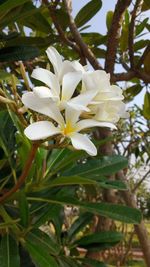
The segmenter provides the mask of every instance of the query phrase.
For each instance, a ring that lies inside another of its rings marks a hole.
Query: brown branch
[[[114,70],[115,60],[116,56],[117,48],[119,42],[121,26],[122,26],[122,21],[124,13],[126,9],[130,4],[132,0],[118,0],[117,4],[116,5],[112,21],[112,24],[110,29],[108,33],[107,49],[106,56],[105,66],[105,70],[111,74],[113,74]]]
[[[23,184],[31,168],[33,160],[34,160],[36,152],[39,146],[39,143],[34,143],[32,147],[27,161],[23,171],[17,182],[14,186],[14,187],[11,188],[10,191],[6,192],[3,196],[0,197],[0,203],[2,203],[18,190]]]
[[[145,49],[137,64],[136,68],[139,69],[142,65],[143,64],[145,59],[148,54],[149,52],[150,54],[150,42]]]
[[[130,63],[131,69],[134,69],[135,66],[134,61],[134,37],[135,25],[135,21],[140,9],[143,2],[143,0],[136,0],[136,2],[133,10],[132,13],[131,21],[129,25],[129,30],[128,41],[129,53]]]
[[[98,60],[97,60],[95,56],[91,50],[88,46],[82,39],[82,38],[80,34],[73,18],[71,14],[70,3],[70,1],[66,0],[64,0],[65,7],[69,18],[69,26],[72,34],[76,42],[80,48],[85,57],[87,58],[90,63],[93,67],[95,69],[103,69]]]
[[[71,47],[77,52],[80,54],[80,50],[77,45],[68,39],[65,34],[62,28],[57,19],[56,14],[56,5],[52,3],[49,3],[48,0],[42,0],[42,2],[46,5],[48,9],[53,22],[56,29],[63,43],[66,44]]]
[[[138,182],[137,183],[133,189],[132,192],[135,193],[135,192],[140,186],[150,173],[150,170],[148,170],[141,180]]]
[[[146,84],[149,83],[150,83],[150,75],[146,74],[144,71],[134,70],[135,71],[131,70],[130,71],[121,73],[116,73],[112,74],[111,78],[111,82],[115,83],[113,82],[124,81],[129,81],[134,78],[135,78],[135,77],[140,79],[144,81]]]

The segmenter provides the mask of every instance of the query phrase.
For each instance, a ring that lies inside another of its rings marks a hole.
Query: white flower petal
[[[97,90],[103,92],[103,91],[105,92],[110,90],[110,74],[109,74],[102,70],[97,70],[90,73],[90,72],[83,74],[83,88],[87,90]]]
[[[22,95],[22,101],[24,105],[32,110],[50,117],[51,118],[57,122],[61,125],[64,124],[64,120],[58,108],[54,102],[53,102],[49,99],[43,99],[38,97],[33,93],[35,92],[28,92]]]
[[[94,98],[97,93],[96,89],[95,91],[90,90],[81,94],[76,97],[72,98],[68,103],[68,105],[73,107],[74,108],[78,110],[87,111],[89,111],[89,108],[87,108],[87,105],[91,103],[92,99]]]
[[[36,96],[40,98],[52,98],[54,101],[59,100],[58,96],[56,96],[54,95],[52,90],[47,87],[43,86],[37,86],[33,88],[33,91]]]
[[[66,123],[71,125],[74,126],[78,120],[81,113],[81,110],[76,110],[72,108],[67,105],[65,111],[65,119]]]
[[[53,90],[54,94],[59,96],[60,92],[60,87],[59,82],[57,78],[53,73],[46,69],[40,68],[36,68],[38,69],[34,69],[31,76],[36,79],[46,84],[47,85]]]
[[[50,61],[53,66],[55,74],[56,74],[59,78],[60,74],[62,67],[63,63],[62,61],[62,57],[54,47],[49,47],[46,51],[48,57]]]
[[[98,155],[97,154],[97,150],[95,146],[90,140],[88,137],[82,134],[78,133],[72,133],[74,134],[70,135],[71,142],[74,148],[76,148],[78,150],[82,150],[86,151],[89,155],[94,156]]]
[[[66,101],[70,100],[70,99],[72,96],[77,86],[81,79],[82,75],[82,73],[80,72],[70,72],[66,74],[65,74],[63,78],[62,85],[62,100],[66,100]]]
[[[83,111],[90,112],[90,109],[84,106],[79,104],[75,104],[71,102],[68,102],[66,105],[72,108],[73,109],[74,109],[78,111]]]
[[[80,72],[85,73],[87,70],[87,65],[85,66],[81,65],[79,61],[75,60],[73,62],[72,60],[72,65],[75,71],[82,71]]]
[[[60,130],[54,126],[51,122],[47,121],[40,121],[36,122],[30,125],[26,128],[24,132],[27,137],[31,140],[34,141],[39,140],[43,140],[49,137],[60,133]]]
[[[80,131],[87,128],[96,127],[106,127],[114,129],[117,129],[115,125],[113,123],[105,122],[101,122],[94,120],[90,119],[87,119],[79,121],[76,125],[77,129],[77,131]]]

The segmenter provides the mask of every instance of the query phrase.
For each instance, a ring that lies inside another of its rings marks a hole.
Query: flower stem
[[[37,150],[39,146],[39,143],[34,143],[36,144],[33,144],[27,161],[24,168],[22,173],[17,182],[14,186],[14,187],[11,188],[10,191],[6,192],[3,196],[0,197],[0,203],[2,203],[18,190],[22,185],[24,182],[31,168],[33,160],[34,160]]]

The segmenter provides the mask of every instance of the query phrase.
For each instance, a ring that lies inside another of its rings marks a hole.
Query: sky
[[[102,0],[103,5],[99,12],[89,21],[88,25],[92,25],[91,26],[87,31],[98,32],[102,34],[106,34],[107,30],[106,25],[106,16],[107,12],[111,10],[113,11],[115,7],[115,5],[117,1],[115,0]],[[73,8],[73,14],[74,18],[75,16],[81,8],[82,7],[88,2],[90,1],[88,0],[72,0]],[[135,97],[133,102],[130,103],[131,106],[134,102],[135,103],[139,106],[142,107],[144,100],[145,89],[143,89],[142,92]],[[119,67],[118,69],[117,67],[117,72],[121,72],[122,70],[123,69]]]

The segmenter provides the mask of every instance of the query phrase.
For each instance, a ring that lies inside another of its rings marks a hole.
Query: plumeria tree
[[[148,126],[149,110],[150,105],[148,84],[150,80],[148,62],[150,51],[150,47],[147,39],[143,40],[142,36],[149,28],[148,19],[141,16],[141,12],[145,14],[149,8],[149,1],[131,1],[117,0],[115,10],[107,13],[106,23],[108,32],[104,35],[97,33],[87,32],[87,23],[101,8],[103,0],[91,0],[79,11],[74,19],[72,15],[72,4],[70,0],[56,1],[35,1],[27,0],[13,1],[7,0],[0,3],[0,20],[1,24],[0,47],[0,102],[1,106],[0,113],[0,168],[1,172],[0,187],[0,266],[5,267],[67,267],[92,266],[101,267],[106,266],[106,261],[102,256],[101,251],[106,250],[119,244],[124,238],[123,234],[116,230],[115,221],[133,224],[142,248],[146,264],[150,267],[150,243],[141,213],[138,208],[134,195],[138,186],[133,191],[131,180],[125,178],[131,170],[131,161],[128,165],[128,160],[131,154],[132,143],[135,138],[133,134],[132,112],[127,112],[125,103],[144,89],[146,91],[143,106],[142,115]],[[118,63],[126,72],[116,73],[115,68]],[[143,128],[146,133],[140,145],[147,144],[147,128]],[[130,86],[123,91],[121,82],[128,82]],[[139,131],[135,131],[135,135],[139,136]],[[122,264],[121,260],[115,264]],[[143,177],[140,183],[146,179]],[[134,122],[135,128],[138,123]]]

